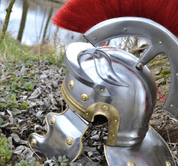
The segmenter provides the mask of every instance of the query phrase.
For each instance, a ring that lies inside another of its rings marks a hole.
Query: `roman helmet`
[[[42,153],[49,157],[56,157],[66,155],[72,163],[82,152],[82,138],[89,126],[94,120],[95,116],[99,115],[106,116],[108,123],[108,136],[106,144],[104,147],[105,155],[108,165],[113,166],[174,166],[175,164],[171,153],[166,143],[163,139],[153,128],[149,126],[149,120],[153,112],[156,101],[156,87],[154,79],[151,73],[145,64],[159,54],[165,54],[170,61],[172,77],[170,90],[164,108],[174,116],[178,118],[178,103],[176,100],[178,88],[178,58],[176,55],[178,51],[178,39],[171,32],[161,25],[151,20],[145,18],[131,17],[120,17],[106,20],[96,25],[87,31],[84,36],[88,41],[88,43],[82,42],[73,43],[69,45],[64,57],[65,63],[69,70],[66,77],[63,82],[61,87],[62,95],[69,107],[62,114],[53,113],[49,113],[46,118],[48,129],[47,134],[43,136],[33,133],[29,137],[29,145],[33,151]],[[125,51],[110,47],[100,46],[100,44],[108,40],[122,36],[138,36],[146,38],[149,42],[149,48],[145,51],[140,59]]]

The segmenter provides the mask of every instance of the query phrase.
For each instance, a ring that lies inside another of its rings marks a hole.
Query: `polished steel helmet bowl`
[[[84,36],[90,43],[84,43],[80,42],[70,44],[65,54],[65,63],[69,70],[65,79],[61,87],[62,94],[64,99],[69,106],[66,111],[60,114],[49,113],[46,118],[48,126],[48,130],[47,134],[43,136],[33,133],[29,137],[29,145],[34,151],[42,153],[49,157],[65,155],[69,158],[70,162],[74,161],[80,154],[82,150],[82,144],[81,140],[90,123],[94,121],[96,115],[100,115],[105,116],[108,121],[108,138],[104,150],[108,165],[113,166],[166,166],[175,165],[172,155],[167,145],[158,133],[149,126],[149,120],[152,114],[156,101],[156,85],[151,73],[145,64],[157,55],[163,53],[168,56],[171,66],[172,77],[170,90],[167,101],[164,106],[173,116],[178,117],[177,104],[175,97],[177,96],[178,82],[177,76],[178,70],[178,57],[175,56],[178,51],[178,39],[164,27],[150,20],[142,18],[125,17],[107,20],[95,26],[85,33]],[[139,59],[131,54],[124,51],[109,47],[98,47],[99,43],[121,36],[139,36],[144,37],[150,42],[150,46],[143,56]]]

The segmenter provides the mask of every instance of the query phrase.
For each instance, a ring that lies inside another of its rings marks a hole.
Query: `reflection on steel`
[[[96,115],[101,115],[105,116],[108,120],[109,124],[108,125],[109,129],[108,130],[108,136],[107,145],[112,145],[113,147],[116,143],[117,135],[120,123],[120,116],[117,110],[113,106],[106,103],[101,102],[93,104],[92,104],[87,108],[85,107],[73,98],[68,91],[65,84],[65,81],[64,81],[61,87],[62,94],[64,99],[70,107],[85,119],[90,122],[93,122]]]
[[[35,133],[30,134],[29,139],[28,138],[30,148],[35,152],[39,152],[48,157],[53,157],[54,155],[57,159],[61,154],[61,156],[66,155],[69,159],[70,162],[75,160],[80,154],[82,151],[82,139],[83,135],[88,128],[88,123],[85,122],[70,109],[67,109],[64,113],[60,114],[54,113],[49,113],[46,118],[47,124],[48,124],[48,129],[46,135],[42,136],[39,135]],[[56,123],[52,125],[49,125],[50,124],[50,120],[55,118],[56,119]],[[33,143],[35,139],[37,141],[36,146],[32,146],[34,145]]]
[[[139,59],[135,65],[136,66],[141,63],[143,66],[156,56],[160,54],[163,54],[167,56],[170,62],[171,66],[171,77],[172,75],[170,90],[166,101],[163,107],[172,114],[176,118],[178,118],[178,104],[177,100],[178,84],[178,79],[176,79],[176,73],[178,73],[178,56],[176,56],[178,51],[178,38],[167,29],[161,25],[151,20],[143,18],[135,17],[119,17],[121,18],[116,18],[104,21],[100,23],[93,27],[84,34],[84,36],[92,45],[97,46],[101,43],[114,38],[125,36],[138,36],[146,38],[150,43],[149,42],[149,47],[144,53],[140,59]],[[123,31],[126,27],[128,31]],[[95,37],[98,40],[94,40]],[[172,108],[171,105],[175,105]],[[117,30],[112,30],[115,29]]]
[[[105,81],[111,77],[107,77],[96,69],[96,64],[91,54],[84,53],[79,55],[80,57],[77,62],[78,62],[81,69],[95,84],[91,87],[87,85],[89,84],[83,82],[82,75],[77,78],[74,71],[68,73],[65,79],[61,88],[63,97],[69,106],[80,115],[91,122],[89,115],[91,114],[93,116],[98,111],[93,107],[90,111],[89,109],[91,105],[102,103],[103,104],[113,106],[117,113],[113,114],[113,112],[109,111],[112,122],[114,122],[114,116],[119,115],[121,120],[120,122],[119,129],[114,134],[116,138],[115,144],[114,141],[110,144],[118,146],[130,146],[136,144],[141,141],[144,137],[148,129],[148,124],[144,124],[147,123],[153,111],[154,106],[156,101],[156,95],[155,82],[150,72],[145,65],[142,70],[138,70],[135,66],[139,60],[136,57],[124,51],[111,48],[97,48],[100,49],[108,55],[107,60],[112,62],[112,68],[115,74],[121,79],[130,86],[122,86],[114,84],[110,81]],[[85,89],[85,94],[88,94],[90,99],[86,102],[82,102],[80,94],[81,95]],[[71,91],[68,87],[68,83],[70,80],[74,80],[75,86]],[[103,67],[110,68],[104,61],[105,66],[101,66],[103,61],[98,60],[97,64],[98,68],[101,67],[101,71]],[[81,43],[74,43],[76,49],[81,47]],[[98,87],[102,87],[104,91],[102,92]],[[74,54],[67,55],[66,53],[66,57],[70,57]],[[106,110],[102,108],[101,113]]]
[[[87,43],[74,43],[69,45],[64,58],[69,71],[61,86],[62,96],[70,108],[61,114],[48,114],[46,119],[48,126],[48,133],[44,136],[40,136],[36,134],[31,134],[29,138],[30,147],[36,151],[40,152],[49,157],[66,155],[72,162],[78,157],[82,150],[82,144],[81,139],[87,128],[90,122],[94,121],[95,116],[100,115],[105,116],[108,121],[108,137],[107,142],[104,148],[105,155],[108,165],[113,166],[117,165],[124,166],[162,166],[166,164],[166,166],[175,165],[172,155],[166,143],[161,137],[153,128],[149,127],[149,120],[152,114],[156,101],[156,88],[154,79],[151,73],[145,64],[160,53],[165,53],[170,60],[172,74],[171,87],[165,107],[169,112],[178,117],[178,103],[177,101],[178,81],[175,77],[178,72],[178,57],[174,55],[178,52],[178,39],[166,29],[160,25],[150,20],[142,18],[125,17],[123,18],[117,18],[105,21],[93,27],[84,35],[89,42],[96,46],[105,41],[123,35],[128,36],[137,35],[147,38],[150,42],[150,46],[143,56],[139,59],[127,52],[108,47],[94,47]],[[37,143],[32,143],[34,138]]]
[[[129,147],[119,147],[107,146],[106,144],[104,148],[105,152],[105,156],[107,159],[108,165],[113,166],[117,165],[126,166],[128,162],[128,160],[134,161],[134,163],[138,166],[164,166],[166,162],[167,166],[175,166],[174,159],[173,161],[172,155],[166,143],[163,139],[154,129],[150,127],[143,141],[133,146]]]

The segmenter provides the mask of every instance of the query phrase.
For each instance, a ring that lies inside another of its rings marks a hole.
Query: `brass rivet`
[[[82,101],[82,102],[86,102],[90,99],[89,98],[88,94],[84,93],[82,93],[80,97]]]
[[[102,107],[101,108],[105,110],[109,109],[108,108],[108,106],[106,105],[102,105]]]
[[[127,162],[127,166],[136,166],[136,163],[134,161],[130,160]]]
[[[101,88],[100,91],[103,92],[105,90]]]
[[[49,121],[50,125],[54,125],[56,122],[56,118],[55,117],[51,117]]]
[[[68,88],[71,89],[73,89],[74,85],[74,81],[72,80],[70,80],[68,84]]]
[[[37,140],[33,138],[31,141],[31,144],[34,148],[36,146],[37,142]]]
[[[165,162],[166,166],[171,166],[170,162],[168,161]]]
[[[144,67],[143,66],[143,64],[142,63],[138,63],[137,67],[140,68]]]
[[[69,146],[73,146],[74,142],[74,139],[71,137],[67,137],[66,140],[66,144]]]

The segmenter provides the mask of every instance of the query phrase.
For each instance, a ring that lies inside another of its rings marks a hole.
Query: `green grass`
[[[60,53],[59,54],[55,47],[50,44],[41,45],[29,46],[21,44],[19,42],[12,38],[10,34],[8,33],[6,33],[6,35],[4,39],[1,43],[0,46],[0,62],[6,64],[9,62],[18,63],[20,62],[25,63],[32,60],[33,61],[37,61],[41,60],[43,61],[47,60],[51,63],[58,65],[65,66],[63,56],[64,52],[62,47]],[[1,32],[0,30],[0,34],[1,36]]]
[[[171,71],[167,69],[166,70],[162,70],[161,73],[161,77],[164,78],[172,76],[171,75]]]

